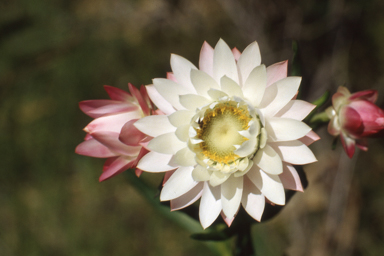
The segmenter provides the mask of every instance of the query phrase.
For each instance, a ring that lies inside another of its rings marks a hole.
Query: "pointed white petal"
[[[226,75],[237,83],[238,83],[238,74],[236,62],[231,50],[227,44],[221,39],[220,39],[216,45],[214,50],[213,67],[213,77],[218,83],[222,77]]]
[[[246,175],[256,186],[263,194],[265,197],[273,203],[280,205],[285,205],[285,195],[284,188],[278,176],[276,175],[270,175],[266,173],[261,170],[255,165],[251,169]]]
[[[256,67],[260,65],[261,61],[261,59],[260,50],[257,42],[255,41],[246,47],[240,57],[237,64],[238,68],[239,74],[240,85],[244,85],[244,83],[247,79],[252,70]]]
[[[237,96],[243,98],[243,93],[240,87],[235,81],[230,78],[226,76],[223,76],[220,80],[221,87],[222,91],[229,95],[230,96]]]
[[[199,64],[199,68],[200,70],[205,72],[211,76],[213,75],[213,57],[214,51],[212,47],[205,41],[203,45],[200,53]]]
[[[154,86],[161,96],[171,104],[176,110],[184,109],[180,103],[179,100],[179,96],[181,95],[193,93],[192,91],[187,89],[179,84],[173,81],[166,79],[161,78],[157,78],[152,80],[154,81],[153,82]]]
[[[212,88],[216,89],[220,89],[219,85],[218,84],[211,76],[204,72],[199,70],[191,70],[191,81],[197,92],[197,94],[201,95],[205,97],[208,97],[208,93],[207,95],[208,90]]]
[[[187,94],[185,95],[181,95],[180,98],[180,102],[182,106],[189,110],[194,111],[198,108],[200,108],[211,103],[212,101],[202,96],[194,94]]]
[[[201,197],[203,191],[203,187],[204,183],[202,182],[200,182],[193,188],[189,191],[183,195],[175,199],[171,200],[170,205],[171,203],[171,211],[179,210],[184,208],[192,204],[196,201]]]
[[[190,190],[197,185],[198,182],[194,181],[192,177],[192,173],[193,167],[179,167],[172,175],[167,181],[164,185],[160,195],[160,200],[163,201],[174,199],[181,196],[186,193]]]
[[[302,121],[316,106],[308,102],[300,100],[291,100],[288,104],[281,109],[275,116],[278,117],[289,118]]]
[[[268,87],[267,87],[262,100],[260,104],[260,109],[264,116],[273,116],[285,106],[296,94],[300,85],[301,79],[300,77],[289,77],[282,79]]]
[[[282,161],[278,154],[276,153],[272,147],[267,144],[264,148],[263,148],[258,151],[253,159],[254,164],[255,164],[265,172],[275,175],[281,174],[283,172],[283,168]]]
[[[267,87],[276,82],[282,79],[287,77],[288,61],[281,61],[283,62],[276,63],[272,65],[267,67],[267,78],[268,76],[267,83]]]
[[[280,157],[283,161],[288,163],[301,165],[316,162],[317,160],[313,153],[306,145],[299,141],[295,140],[296,141],[278,142],[272,142],[268,144],[278,153]]]
[[[213,171],[210,177],[210,182],[209,180],[210,185],[214,187],[219,185],[226,181],[231,175],[232,174],[224,173],[223,173],[219,171]]]
[[[244,186],[243,191],[242,204],[244,208],[250,216],[254,218],[255,220],[260,221],[265,207],[265,198],[264,196],[258,188],[250,181],[248,177],[244,177]]]
[[[197,69],[191,62],[183,57],[180,56],[172,53],[171,58],[171,67],[174,75],[179,84],[186,88],[190,91],[194,92],[195,91],[190,78],[191,69]]]
[[[283,173],[279,175],[281,181],[285,189],[288,189],[303,192],[303,189],[301,181],[299,176],[296,170],[292,165],[284,164]]]
[[[242,144],[239,148],[234,151],[235,154],[241,157],[245,157],[248,156],[254,152],[256,148],[257,138],[255,137],[251,137],[250,139],[242,143]]]
[[[193,153],[188,147],[184,147],[186,148],[183,148],[176,153],[171,160],[172,166],[174,162],[174,165],[183,166],[195,166],[196,164],[195,157],[195,153]]]
[[[224,182],[221,186],[221,195],[223,211],[226,217],[230,218],[234,217],[237,212],[239,208],[242,196],[243,190],[243,177],[239,177],[237,178],[232,175],[231,175],[226,182]]]
[[[160,172],[164,172],[172,170],[176,168],[178,166],[171,166],[169,163],[172,157],[172,155],[162,154],[155,152],[148,152],[147,154],[142,157],[138,163],[137,168],[147,172],[151,172],[155,173]]]
[[[165,99],[160,94],[153,85],[147,85],[146,88],[148,94],[153,103],[164,113],[167,115],[171,114],[171,113],[175,112],[175,110],[171,104]]]
[[[296,120],[288,118],[270,117],[265,118],[265,126],[268,136],[274,141],[289,141],[298,139],[303,137],[311,131],[311,127],[303,122]]]
[[[147,148],[152,151],[165,154],[174,154],[178,151],[183,148],[187,145],[185,142],[180,141],[177,137],[174,132],[170,132],[170,133],[163,134],[158,136],[154,138],[148,143]]]
[[[199,165],[196,165],[192,173],[194,180],[199,181],[207,181],[209,180],[211,175],[209,171],[205,168],[198,164]]]
[[[180,126],[179,126],[175,132],[175,134],[180,141],[187,142],[189,138],[189,131],[190,125],[188,124]]]
[[[220,90],[212,89],[211,88],[208,92],[208,94],[211,98],[213,100],[218,100],[223,97],[228,96],[228,95]]]
[[[135,122],[134,125],[137,129],[146,134],[152,137],[154,137],[167,133],[171,132],[176,130],[176,127],[173,126],[165,115],[154,115],[150,116],[144,117]]]
[[[202,195],[200,203],[199,212],[199,216],[201,224],[202,225],[204,229],[208,227],[216,220],[222,209],[221,198],[221,190],[220,186],[216,187],[212,187],[208,185],[208,182],[204,182],[203,194]]]
[[[248,78],[245,82],[242,88],[244,94],[247,99],[251,102],[253,106],[259,106],[259,105],[262,100],[266,88],[266,84],[267,78],[266,69],[265,65],[261,65],[253,69]]]
[[[173,126],[178,127],[190,123],[192,118],[196,113],[194,111],[184,110],[181,110],[177,111],[168,116],[168,118],[170,122]]]

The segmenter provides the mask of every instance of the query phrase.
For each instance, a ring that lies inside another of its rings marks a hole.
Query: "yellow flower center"
[[[247,109],[246,108],[238,107],[236,102],[228,101],[230,102],[221,103],[217,104],[213,109],[210,109],[205,112],[204,117],[199,123],[199,129],[196,130],[198,138],[202,140],[200,147],[204,156],[215,162],[225,164],[229,164],[240,157],[233,152],[237,148],[233,145],[240,145],[248,139],[239,134],[239,131],[248,129],[249,128],[248,124],[251,118]]]

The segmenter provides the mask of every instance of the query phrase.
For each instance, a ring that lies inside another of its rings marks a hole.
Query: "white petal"
[[[196,113],[194,111],[184,110],[179,110],[168,116],[168,118],[170,122],[173,126],[178,127],[190,123],[192,118]]]
[[[278,176],[276,175],[270,175],[264,172],[258,168],[255,164],[251,169],[246,175],[256,186],[263,194],[269,200],[273,203],[280,205],[285,205],[285,195],[284,188]]]
[[[279,155],[283,161],[288,163],[301,165],[316,162],[317,160],[313,153],[312,152],[306,145],[299,141],[295,140],[295,141],[280,142],[276,142],[270,143],[269,144]]]
[[[167,181],[164,185],[160,195],[160,200],[163,201],[174,199],[181,196],[186,193],[190,190],[197,185],[198,182],[194,181],[192,177],[192,173],[193,167],[179,167],[172,175]]]
[[[248,140],[242,143],[242,145],[238,149],[234,151],[235,154],[241,157],[245,157],[248,156],[254,152],[255,150],[257,139],[256,137],[253,137]]]
[[[237,64],[238,68],[239,74],[240,85],[244,85],[244,83],[247,79],[252,70],[256,67],[260,65],[261,61],[261,59],[260,50],[257,42],[255,41],[246,47],[240,57]]]
[[[183,195],[175,199],[171,200],[170,205],[171,203],[171,211],[173,211],[181,209],[186,207],[192,204],[200,198],[203,192],[203,187],[204,183],[202,182],[200,182],[192,189]]]
[[[134,125],[137,129],[146,134],[152,137],[156,137],[163,134],[171,132],[176,130],[176,127],[173,126],[165,115],[154,115],[150,116],[144,117],[135,122]]]
[[[185,166],[195,166],[196,164],[195,157],[195,153],[193,153],[188,147],[184,147],[186,148],[183,148],[176,153],[171,160],[172,165]]]
[[[167,79],[159,78],[155,78],[157,79],[153,79],[153,84],[156,89],[164,99],[168,101],[172,106],[178,110],[183,109],[185,108],[180,104],[179,100],[179,96],[182,95],[186,94],[193,93],[191,90],[187,90],[186,88],[175,82]]]
[[[265,207],[265,198],[264,196],[258,188],[250,181],[248,177],[244,177],[244,184],[242,200],[242,204],[244,208],[250,216],[254,218],[255,220],[260,221]]]
[[[307,134],[305,134],[307,135],[303,137],[298,140],[300,141],[306,145],[310,145],[314,142],[320,139],[320,137],[312,130]]]
[[[233,55],[231,50],[227,44],[226,44],[221,38],[216,45],[214,50],[213,69],[213,76],[218,83],[222,77],[226,75],[237,83],[238,83],[238,74],[236,62]]]
[[[299,176],[296,170],[293,166],[285,164],[284,163],[283,173],[279,175],[280,178],[283,185],[285,189],[288,189],[303,192],[303,189],[301,181]]]
[[[213,75],[213,57],[214,51],[212,47],[205,41],[203,45],[200,53],[199,64],[199,69],[205,72],[211,76]]]
[[[172,133],[168,133],[160,135],[154,138],[148,143],[147,147],[152,151],[165,154],[174,154],[179,150],[185,147],[186,143],[179,140],[173,131]]]
[[[224,213],[227,218],[232,218],[237,212],[239,208],[242,196],[243,188],[243,177],[239,177],[237,178],[232,175],[230,176],[226,182],[224,182],[221,186],[221,195],[223,211]]]
[[[191,70],[191,79],[192,83],[196,90],[198,94],[208,98],[208,93],[207,95],[208,90],[212,88],[216,89],[220,89],[219,85],[218,84],[211,76],[204,72],[199,70]]]
[[[268,78],[267,83],[267,87],[276,82],[286,77],[287,77],[287,75],[288,61],[281,61],[283,62],[276,63],[272,65],[267,67],[267,76]]]
[[[303,122],[296,120],[288,118],[270,117],[265,119],[265,126],[268,136],[274,141],[289,141],[298,139],[304,137],[312,129],[308,125]]]
[[[175,110],[171,104],[160,95],[160,94],[153,85],[147,85],[146,88],[148,94],[153,103],[164,113],[167,115],[171,114],[171,113],[175,112]]]
[[[209,180],[210,185],[214,187],[219,185],[226,181],[231,175],[232,174],[224,173],[223,173],[219,171],[213,171],[210,177],[210,182]]]
[[[209,180],[211,175],[209,171],[205,168],[200,165],[196,165],[192,173],[194,180],[199,181],[207,181]]]
[[[180,102],[182,106],[189,110],[195,110],[211,103],[212,101],[202,96],[194,94],[187,94],[185,95],[181,95],[180,98]]]
[[[253,159],[254,164],[255,164],[265,172],[275,175],[281,174],[283,172],[283,168],[282,161],[278,154],[276,153],[272,147],[267,144],[264,148],[263,148],[258,151]]]
[[[172,170],[176,168],[178,166],[171,166],[169,163],[172,157],[172,155],[162,154],[155,152],[148,152],[147,154],[142,157],[137,166],[137,168],[147,172],[151,172],[155,173],[160,172],[164,172]]]
[[[278,117],[289,118],[302,121],[316,106],[308,102],[300,100],[291,100],[288,104],[281,109],[275,116]]]
[[[210,89],[208,92],[208,94],[211,98],[213,100],[218,100],[223,97],[228,96],[227,94],[219,90],[214,89]]]
[[[179,126],[175,132],[175,134],[180,141],[187,142],[189,138],[189,131],[190,125],[188,124],[180,126]]]
[[[183,57],[180,56],[172,53],[171,58],[171,67],[174,75],[179,84],[186,88],[190,91],[195,91],[190,78],[191,69],[197,69],[191,62]]]
[[[242,88],[244,94],[247,99],[251,102],[253,106],[259,106],[259,105],[262,100],[266,88],[266,84],[267,78],[266,69],[265,65],[261,65],[253,69],[248,78],[245,82]]]
[[[202,225],[204,229],[208,227],[216,220],[222,209],[221,198],[221,190],[220,186],[216,187],[213,187],[209,186],[207,182],[204,182],[203,194],[202,195],[200,203],[199,212],[199,216],[201,224]]]
[[[273,116],[285,106],[296,94],[300,85],[301,79],[300,77],[287,77],[266,88],[263,99],[260,104],[260,109],[264,116]]]
[[[220,80],[221,88],[223,92],[230,96],[237,96],[243,98],[243,93],[240,87],[235,81],[230,78],[226,76],[223,76]]]

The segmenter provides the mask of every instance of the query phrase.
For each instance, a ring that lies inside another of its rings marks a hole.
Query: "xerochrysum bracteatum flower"
[[[284,188],[302,191],[302,186],[294,165],[302,165],[315,162],[316,158],[307,145],[320,138],[301,120],[310,113],[314,106],[304,101],[294,99],[302,79],[298,77],[287,77],[287,62],[277,63],[267,68],[262,64],[258,44],[254,41],[241,54],[237,49],[231,50],[223,40],[219,41],[214,49],[205,41],[200,54],[199,69],[183,57],[172,54],[171,61],[172,73],[168,73],[168,79],[153,79],[153,85],[147,86],[148,94],[156,106],[167,115],[149,116],[141,119],[134,124],[139,130],[153,138],[147,146],[150,152],[139,161],[138,168],[148,172],[166,172],[165,181],[159,198],[163,201],[171,200],[171,209],[176,210],[187,206],[201,198],[199,212],[200,222],[204,228],[210,226],[220,213],[227,224],[231,224],[241,204],[255,220],[260,220],[264,209],[265,201],[280,205],[285,205],[285,195]]]
[[[144,86],[139,90],[131,84],[128,84],[131,94],[115,87],[109,86],[104,87],[111,99],[109,100],[90,100],[79,102],[80,109],[86,114],[95,119],[87,125],[84,129],[87,133],[85,140],[76,147],[76,153],[83,155],[99,158],[107,158],[103,168],[103,172],[99,179],[101,181],[108,179],[130,168],[135,168],[138,162],[148,151],[144,147],[151,138],[141,132],[133,125],[138,119],[151,114],[161,114],[160,111],[155,111]],[[136,173],[139,177],[142,171],[136,168]]]

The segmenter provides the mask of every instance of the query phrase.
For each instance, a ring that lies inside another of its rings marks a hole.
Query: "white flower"
[[[165,115],[144,117],[135,123],[136,128],[153,138],[148,145],[149,153],[142,158],[138,164],[139,169],[149,172],[166,172],[165,182],[159,198],[163,201],[170,200],[172,210],[180,209],[193,203],[201,197],[199,213],[201,223],[204,228],[210,226],[220,213],[229,226],[232,222],[241,204],[254,219],[260,220],[264,209],[265,201],[280,205],[285,205],[285,188],[302,191],[301,182],[293,165],[301,165],[315,162],[316,158],[307,145],[320,138],[302,121],[315,106],[304,101],[294,99],[302,79],[298,77],[287,77],[287,62],[280,62],[267,68],[262,64],[257,42],[251,44],[241,53],[235,48],[232,52],[224,40],[220,40],[214,49],[205,42],[200,53],[200,70],[182,56],[171,55],[171,65],[173,73],[168,74],[168,79],[157,78],[147,88],[150,98]]]

